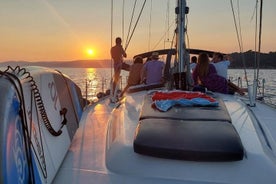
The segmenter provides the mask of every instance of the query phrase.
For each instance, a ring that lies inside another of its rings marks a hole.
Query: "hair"
[[[150,55],[149,57],[146,58],[146,62],[150,61],[151,59]]]
[[[137,57],[134,59],[134,63],[143,63],[143,59],[141,57]]]
[[[223,59],[224,58],[222,53],[216,52],[218,53],[214,53],[213,55],[214,56],[212,57],[217,56],[217,57],[221,62]]]
[[[116,44],[121,44],[122,43],[122,39],[119,37],[118,36],[115,40]]]
[[[197,57],[196,56],[192,56],[191,59],[192,63],[197,63]]]
[[[200,77],[203,77],[207,75],[209,70],[209,57],[207,53],[200,53],[198,57],[198,72]]]

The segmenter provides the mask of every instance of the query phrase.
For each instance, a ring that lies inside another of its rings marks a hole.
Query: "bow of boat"
[[[137,135],[137,127],[141,119],[142,112],[145,104],[145,99],[148,94],[147,90],[140,92],[128,94],[117,104],[110,104],[108,99],[102,101],[87,108],[81,120],[80,127],[77,132],[67,155],[57,175],[54,183],[66,182],[71,183],[152,183],[261,183],[259,182],[271,183],[275,182],[276,167],[275,146],[275,129],[273,121],[275,114],[273,109],[258,103],[255,107],[248,107],[247,103],[237,96],[229,95],[216,94],[217,97],[221,99],[230,117],[232,125],[241,141],[243,152],[243,157],[239,160],[229,161],[187,160],[183,159],[165,158],[158,156],[136,153],[134,149],[134,142]],[[163,124],[161,120],[156,123],[156,129]],[[216,131],[221,131],[221,129],[214,127]],[[189,132],[183,131],[183,136]],[[170,118],[165,120],[170,122]],[[170,134],[173,136],[174,132]]]

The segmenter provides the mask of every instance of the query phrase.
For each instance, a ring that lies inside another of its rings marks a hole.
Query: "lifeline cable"
[[[40,94],[39,90],[33,78],[29,72],[27,72],[25,68],[21,68],[18,66],[14,69],[9,66],[8,65],[8,69],[4,72],[9,72],[10,69],[13,72],[11,73],[16,73],[19,75],[21,72],[21,76],[22,78],[25,74],[25,79],[28,79],[31,86],[32,90],[34,93],[34,97],[40,112],[42,118],[45,125],[47,129],[53,136],[57,136],[61,135],[62,131],[62,127],[67,123],[67,120],[65,116],[67,112],[67,110],[68,109],[64,108],[60,111],[60,115],[63,115],[63,121],[61,122],[61,126],[58,131],[55,131],[52,126],[48,118],[43,101]]]

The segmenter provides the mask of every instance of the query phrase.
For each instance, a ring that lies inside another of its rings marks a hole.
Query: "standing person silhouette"
[[[123,57],[127,57],[127,55],[125,51],[122,46],[122,39],[119,37],[118,36],[115,40],[116,45],[112,47],[110,53],[111,51],[111,56],[113,60],[114,71],[113,82],[112,89],[113,87],[112,94],[110,95],[114,96],[115,94],[116,87],[118,84],[119,79],[121,70],[122,68],[123,61]]]

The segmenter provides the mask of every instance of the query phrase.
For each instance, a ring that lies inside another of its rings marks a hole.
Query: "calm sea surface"
[[[91,101],[96,101],[98,97],[96,97],[99,92],[104,92],[110,88],[110,80],[111,72],[114,72],[110,69],[104,68],[55,68],[70,77],[81,89],[84,97]],[[264,69],[259,71],[259,84],[260,88],[258,88],[258,96],[262,96],[264,93],[264,98],[266,102],[276,105],[276,70],[270,70]],[[245,87],[247,86],[245,78],[245,73],[243,69],[228,69],[228,75],[232,81],[240,86]],[[248,83],[251,84],[254,77],[254,70],[250,70],[246,70],[247,75]],[[128,72],[122,71],[121,75],[122,77],[121,87],[124,87],[127,80]],[[0,67],[0,70],[5,70],[7,67]]]
[[[74,81],[79,85],[82,91],[84,98],[86,95],[89,100],[94,101],[97,99],[96,96],[98,92],[104,92],[109,89],[110,83],[111,69],[95,68],[56,68],[70,77]],[[260,93],[264,92],[265,101],[271,103],[276,104],[276,70],[259,70],[259,78],[260,84],[259,82],[260,87],[264,86],[264,91],[262,88],[259,88],[258,91]],[[228,74],[233,82],[237,84],[239,83],[242,87],[246,87],[246,84],[244,70],[240,69],[229,69]],[[254,77],[254,70],[246,70],[248,80],[251,85]],[[124,86],[128,76],[128,72],[122,70],[122,86]],[[239,81],[238,79],[242,79]]]

